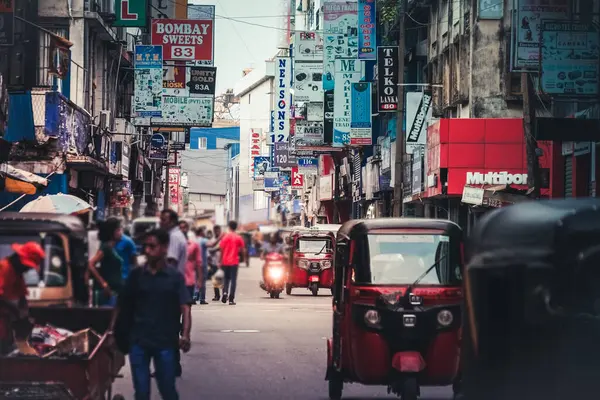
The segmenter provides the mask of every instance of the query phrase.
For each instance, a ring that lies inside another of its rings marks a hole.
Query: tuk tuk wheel
[[[275,293],[274,292],[270,292],[270,298],[273,299],[275,298]]]
[[[311,283],[310,289],[312,293],[313,296],[317,296],[318,294],[318,285],[317,283],[313,283],[312,285]]]
[[[416,377],[407,377],[404,381],[402,386],[401,395],[401,400],[417,400],[419,396],[419,389],[417,379]]]
[[[341,400],[342,396],[343,388],[343,381],[340,379],[336,377],[331,377],[328,382],[328,386],[329,398],[331,400]]]
[[[286,284],[286,295],[291,295],[292,289],[292,285],[290,284]]]
[[[280,297],[280,292],[276,292],[274,295],[274,297],[275,299],[279,299]]]

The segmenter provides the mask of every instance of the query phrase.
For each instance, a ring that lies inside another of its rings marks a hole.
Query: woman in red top
[[[222,302],[225,303],[229,300],[229,305],[235,305],[235,295],[240,258],[239,255],[241,250],[244,250],[244,254],[247,263],[247,253],[244,240],[236,231],[238,224],[234,221],[228,222],[229,232],[223,236],[220,242],[221,256],[221,266],[225,274],[223,292]]]

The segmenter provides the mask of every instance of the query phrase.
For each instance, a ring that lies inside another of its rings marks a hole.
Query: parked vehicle
[[[286,287],[286,294],[290,295],[293,288],[306,288],[310,290],[313,296],[317,296],[320,288],[326,288],[331,290],[333,283],[333,260],[335,245],[335,233],[328,230],[311,229],[307,231],[300,231],[293,233],[292,240],[290,259],[291,260]]]
[[[466,310],[461,350],[462,388],[464,400],[502,400],[561,399],[585,396],[600,392],[598,345],[600,326],[600,201],[595,198],[527,202],[493,211],[480,218],[466,246],[465,288]]]
[[[265,267],[264,288],[270,296],[272,298],[279,298],[285,287],[286,272],[287,270],[285,256],[278,253],[271,253],[266,255],[265,260]]]
[[[337,233],[333,303],[333,336],[327,342],[327,378],[329,385],[329,398],[341,399],[344,382],[355,382],[367,385],[383,385],[404,400],[415,400],[420,395],[420,386],[437,386],[453,384],[458,376],[459,346],[462,295],[461,280],[462,254],[462,232],[458,225],[445,220],[391,218],[387,219],[357,220],[346,222]]]

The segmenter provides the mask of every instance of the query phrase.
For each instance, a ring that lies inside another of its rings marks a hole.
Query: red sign
[[[180,180],[181,170],[178,168],[171,168],[169,171],[169,183],[168,185],[170,206],[175,208],[172,208],[176,210],[178,209],[180,194]]]
[[[163,60],[195,61],[194,60],[212,61],[213,57],[213,20],[185,20],[163,19],[153,19],[151,39],[153,45],[163,45]]]
[[[293,167],[291,170],[291,184],[292,188],[302,188],[303,186],[303,174],[299,173],[298,168],[299,167]]]

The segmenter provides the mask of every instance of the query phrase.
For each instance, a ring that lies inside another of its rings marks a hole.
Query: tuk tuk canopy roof
[[[495,264],[503,258],[506,263],[509,258],[522,264],[533,261],[551,264],[574,257],[587,246],[600,244],[600,199],[586,198],[582,199],[545,200],[523,203],[495,210],[482,217],[473,230],[466,247],[467,262],[477,256],[485,258],[487,262],[476,262],[480,266]],[[504,257],[497,256],[504,253]]]
[[[349,238],[354,239],[362,237],[370,231],[378,229],[425,229],[440,230],[445,232],[452,236],[462,236],[462,229],[454,222],[447,220],[420,218],[382,218],[380,219],[371,219],[351,220],[343,224],[337,233],[337,240],[341,240]]]
[[[47,232],[57,232],[68,233],[81,239],[87,239],[87,232],[83,223],[78,217],[65,214],[43,213],[0,212],[0,232],[38,232],[42,231]]]

